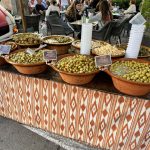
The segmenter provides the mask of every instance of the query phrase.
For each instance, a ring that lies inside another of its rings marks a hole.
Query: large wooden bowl
[[[43,41],[46,45],[47,43],[47,48],[52,50],[56,49],[58,55],[67,54],[69,49],[71,48],[71,44],[74,40],[74,38],[68,36],[56,35],[51,35],[53,36],[48,36],[43,38]],[[45,41],[48,39],[52,39],[56,37],[61,37],[59,38],[64,37],[71,39],[70,40],[70,42],[62,43],[50,43]]]
[[[33,33],[20,33],[12,35],[12,38],[16,43],[18,45],[21,47],[36,47],[40,45],[41,43],[41,36],[39,34]],[[26,39],[29,38],[35,39],[39,42],[36,43],[30,42],[21,43],[21,42],[20,43],[21,39],[24,39],[22,41],[24,41]]]
[[[111,45],[108,43],[103,41],[97,40],[92,40],[91,55],[97,56],[97,54],[93,52],[94,49],[99,47],[104,44],[104,45],[108,44]],[[80,52],[80,47],[81,41],[79,40],[75,40],[74,43],[73,41],[71,46],[74,51],[75,49],[75,53],[79,54]],[[114,55],[111,55],[112,59],[115,59],[113,60],[120,58],[120,57],[124,57],[125,53],[125,50],[123,48],[119,48],[117,49],[121,51],[121,53],[117,55],[118,54]],[[105,55],[104,53],[103,55]]]
[[[140,48],[143,48],[149,52],[149,54],[147,55],[140,56],[139,54],[138,58],[143,59],[141,58],[146,58],[150,57],[150,51],[150,47],[148,47],[143,45],[142,44]],[[125,44],[121,44],[119,47],[118,45],[116,46],[124,49],[127,49],[127,45]]]
[[[0,65],[3,65],[7,63],[4,58],[0,56]]]
[[[9,41],[7,42],[3,42],[0,44],[7,45],[11,45],[11,52],[17,49],[18,46],[17,45],[15,42],[11,42]],[[0,57],[0,65],[5,65],[7,62],[4,60],[6,59],[1,56]]]
[[[87,84],[87,83],[91,82],[94,77],[99,71],[100,70],[95,71],[91,73],[71,73],[64,71],[58,69],[55,65],[51,64],[49,64],[54,70],[58,72],[62,79],[66,82],[70,84],[79,85]],[[63,55],[60,57],[58,57],[58,61],[59,60],[65,57],[72,56],[74,55],[72,54],[66,54],[68,55]]]
[[[36,63],[34,64],[25,64],[12,62],[9,58],[10,57],[4,59],[8,62],[8,63],[13,65],[17,70],[19,72],[23,74],[28,74],[29,75],[34,74],[38,74],[44,72],[47,68],[47,66],[45,62]],[[19,51],[25,51],[23,50],[19,50],[15,52],[12,53],[17,53]]]
[[[111,77],[114,85],[116,89],[123,93],[130,95],[137,96],[142,96],[147,94],[150,93],[150,83],[145,83],[130,81],[123,78],[117,75],[114,75],[110,70],[110,66],[107,71],[106,69],[106,73],[108,73]],[[120,61],[130,61],[134,60],[134,61],[146,63],[150,64],[150,62],[148,61],[147,61],[140,59],[135,59],[123,58],[125,59],[120,59]]]

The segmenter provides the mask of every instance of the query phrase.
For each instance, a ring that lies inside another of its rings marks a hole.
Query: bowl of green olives
[[[106,71],[112,78],[113,83],[116,89],[123,93],[130,95],[137,96],[142,96],[147,94],[150,93],[150,62],[140,59],[134,59],[124,58],[113,62],[113,63]]]
[[[89,83],[99,71],[99,69],[95,67],[94,57],[83,55],[75,54],[77,55],[71,54],[66,54],[68,55],[63,55],[59,57],[58,56],[58,61],[55,63],[51,63],[50,65],[55,71],[59,72],[60,75],[62,79],[66,82],[70,84],[79,85],[81,85]]]
[[[43,50],[36,51],[33,55],[32,55],[28,53],[27,53],[25,49],[21,49],[21,50],[16,51],[8,55],[9,56],[5,58],[5,59],[8,63],[13,65],[17,70],[19,72],[23,74],[36,74],[44,72],[47,68],[46,62],[44,61],[43,56]]]
[[[56,49],[58,55],[60,55],[67,54],[69,49],[71,48],[71,44],[74,40],[74,38],[68,36],[58,35],[50,35],[52,36],[47,36],[43,38],[43,43],[47,44],[47,47],[50,49]]]
[[[22,47],[30,47],[39,46],[41,42],[41,36],[39,34],[33,33],[20,33],[12,35],[12,39],[16,42],[16,44]]]

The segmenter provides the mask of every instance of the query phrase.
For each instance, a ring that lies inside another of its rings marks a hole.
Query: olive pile
[[[24,51],[11,54],[9,57],[9,58],[12,62],[24,64],[33,64],[37,63],[44,62],[43,57],[43,52],[44,51],[40,50],[36,52],[32,55],[29,54]]]
[[[22,44],[27,45],[35,45],[33,44],[37,45],[35,44],[40,44],[40,36],[38,34],[28,33],[21,33],[11,36],[13,37],[13,41],[14,39],[16,43],[19,44],[24,45]]]
[[[21,44],[28,44],[26,45],[31,44],[29,45],[34,44],[39,44],[40,42],[40,40],[32,37],[29,37],[25,38],[21,38],[16,40],[16,43]]]
[[[110,71],[114,74],[118,75],[128,80],[135,81],[135,82],[150,83],[150,65],[148,63],[144,63],[133,61],[118,61],[114,63],[113,63],[110,68]]]
[[[54,44],[59,43],[57,44],[62,43],[63,43],[63,44],[71,42],[73,40],[71,38],[67,37],[59,36],[61,37],[58,36],[54,37],[56,36],[52,36],[50,37],[45,40],[44,41],[49,44],[53,44],[56,43]]]
[[[141,47],[139,52],[139,56],[150,56],[150,51],[147,49],[143,47]]]
[[[94,58],[88,57],[90,56],[80,55],[73,55],[75,56],[66,57],[57,62],[56,67],[61,70],[64,71],[71,73],[88,73],[96,71],[98,69],[95,66]]]

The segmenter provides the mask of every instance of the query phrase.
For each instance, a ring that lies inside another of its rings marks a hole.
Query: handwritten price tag
[[[57,51],[55,50],[50,50],[48,51],[44,51],[43,55],[44,59],[46,62],[54,60],[57,60]]]
[[[9,54],[11,49],[11,45],[0,45],[0,52],[1,56],[3,54]]]
[[[111,55],[103,55],[99,56],[95,56],[95,64],[97,68],[104,66],[108,66],[112,64]]]

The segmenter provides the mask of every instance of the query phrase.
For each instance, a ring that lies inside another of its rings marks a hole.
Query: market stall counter
[[[66,83],[62,80],[57,72],[50,68],[43,73],[36,75],[23,75],[19,73],[10,65],[5,65],[0,67],[0,74],[1,78],[0,83],[0,115],[10,118],[24,124],[39,128],[82,142],[84,142],[94,147],[115,150],[120,149],[124,150],[131,149],[139,149],[148,150],[150,146],[150,138],[149,134],[150,126],[150,92],[148,95],[140,97],[128,96],[117,91],[113,85],[111,78],[106,73],[102,72],[98,73],[94,79],[88,84],[80,86],[71,85]]]

